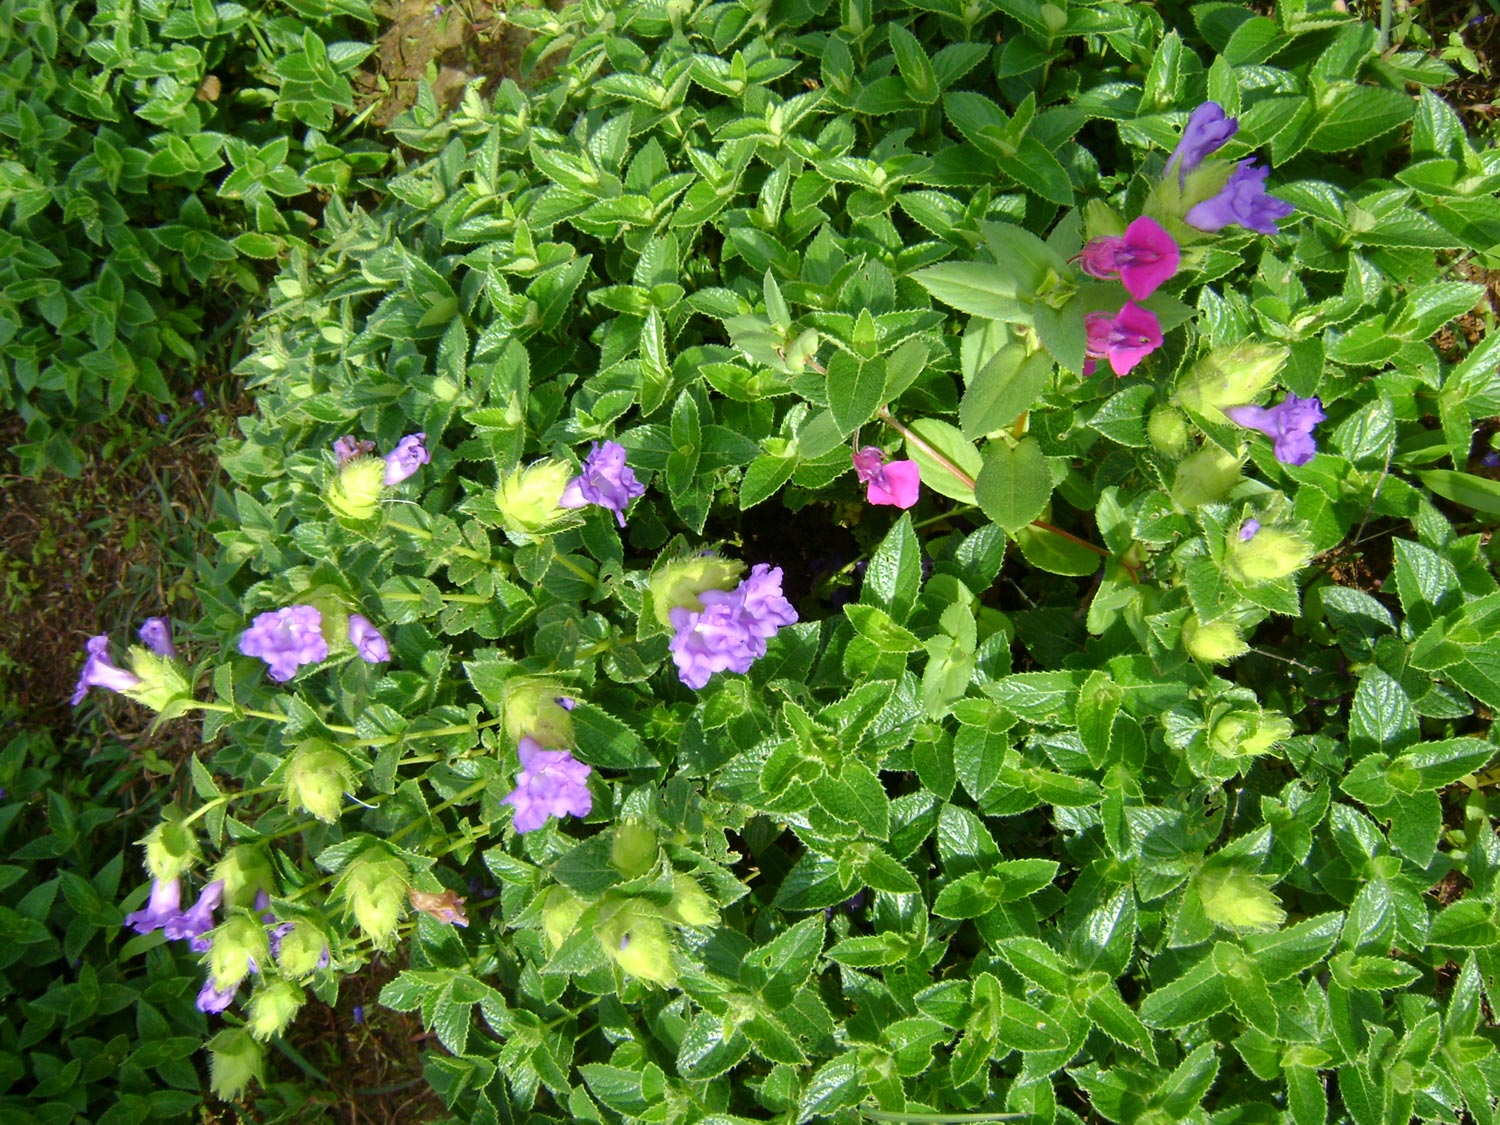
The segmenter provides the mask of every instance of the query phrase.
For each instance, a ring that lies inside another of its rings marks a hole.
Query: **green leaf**
[[[1478,900],[1466,898],[1450,904],[1434,917],[1428,936],[1428,944],[1435,947],[1454,948],[1489,949],[1500,943],[1500,926],[1495,922],[1493,906]]]
[[[986,449],[982,468],[976,480],[975,494],[978,504],[987,516],[1011,534],[1040,517],[1052,493],[1052,480],[1049,466],[1040,445],[1034,437],[1028,436],[1013,446],[1003,441],[990,442]]]
[[[921,418],[910,423],[909,427],[923,442],[933,447],[950,462],[972,479],[978,476],[983,464],[979,451],[953,426],[933,419]],[[908,440],[905,446],[908,456],[918,463],[922,484],[940,494],[964,503],[975,503],[974,488],[959,479],[952,471],[933,458],[923,447]]]
[[[842,436],[849,434],[872,419],[882,404],[885,382],[884,364],[876,362],[862,363],[846,353],[838,352],[828,364],[827,387],[829,408]]]
[[[909,631],[896,623],[882,610],[877,607],[855,603],[845,606],[845,613],[859,634],[872,642],[882,652],[901,653],[912,652],[922,647],[917,637]]]
[[[1318,152],[1338,152],[1359,147],[1410,120],[1415,112],[1415,105],[1410,96],[1401,91],[1381,87],[1346,85],[1339,86],[1331,102],[1322,109],[1307,141],[1307,147]]]
[[[966,314],[1009,323],[1030,324],[1032,319],[1029,295],[1023,300],[1017,297],[1022,279],[1009,267],[987,262],[946,262],[920,269],[910,276],[939,300]]]
[[[1228,990],[1211,957],[1206,957],[1171,982],[1153,991],[1142,1000],[1139,1009],[1140,1018],[1147,1026],[1163,1030],[1189,1026],[1202,1021],[1230,1006]]]
[[[656,762],[635,731],[607,712],[589,703],[579,701],[571,713],[576,742],[575,757],[593,766],[609,769],[630,769],[657,766]]]
[[[960,407],[960,424],[965,437],[975,442],[992,432],[1011,425],[1021,415],[1032,408],[1046,389],[1052,366],[1050,358],[1043,351],[1028,354],[1023,344],[1012,342],[999,350],[968,382]]]
[[[897,623],[905,622],[915,606],[921,582],[921,552],[908,513],[903,512],[874,553],[867,567],[861,591],[861,603],[882,608]]]
[[[1417,472],[1417,476],[1425,486],[1438,495],[1484,516],[1500,520],[1500,482],[1461,471],[1437,469]]]

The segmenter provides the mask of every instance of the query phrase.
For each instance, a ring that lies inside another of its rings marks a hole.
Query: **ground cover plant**
[[[317,238],[290,247],[242,372],[259,403],[221,454],[230,481],[197,583],[207,613],[181,637],[158,625],[91,640],[78,689],[205,721],[193,790],[145,839],[146,877],[125,894],[132,954],[168,943],[201,953],[215,1090],[248,1091],[304,1001],[397,962],[380,1002],[431,1028],[428,1078],[462,1121],[1028,1120],[1378,1122],[1492,1120],[1500,1078],[1488,1003],[1497,968],[1491,711],[1500,704],[1488,435],[1500,406],[1500,342],[1436,349],[1433,334],[1486,298],[1451,269],[1486,270],[1500,235],[1500,168],[1433,89],[1449,71],[1334,3],[1166,6],[1070,3],[610,4],[516,13],[546,80],[468,92],[450,116],[427,95],[391,125],[406,161],[375,206],[331,193]]]

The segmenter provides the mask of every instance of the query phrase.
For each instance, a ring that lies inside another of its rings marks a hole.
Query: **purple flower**
[[[734,591],[708,590],[698,594],[704,609],[695,613],[685,607],[674,607],[668,615],[675,632],[669,644],[682,683],[696,690],[705,686],[713,673],[721,671],[748,672],[753,662],[766,654],[767,642],[780,627],[797,622],[797,612],[782,595],[783,570],[759,563]]]
[[[164,617],[151,617],[144,622],[139,631],[140,640],[156,655],[167,658],[176,658],[178,653],[172,638],[169,618]]]
[[[583,466],[583,472],[566,486],[558,503],[563,508],[576,509],[592,503],[615,512],[619,526],[625,527],[624,510],[632,499],[644,495],[645,490],[626,463],[626,449],[612,440],[593,444]]]
[[[328,657],[328,647],[321,631],[321,614],[315,607],[308,605],[296,605],[258,615],[240,638],[239,649],[244,655],[262,658],[269,667],[270,678],[278,683],[293,678],[299,665],[318,662]]]
[[[1316,443],[1312,436],[1313,429],[1326,418],[1317,397],[1305,398],[1289,393],[1282,402],[1273,407],[1239,406],[1225,408],[1224,414],[1239,425],[1259,431],[1273,441],[1273,453],[1280,463],[1295,466],[1306,464],[1316,454]]]
[[[903,509],[913,507],[919,496],[920,480],[919,467],[915,461],[903,460],[886,463],[884,455],[878,447],[868,446],[853,453],[853,462],[858,480],[867,485],[867,501],[873,505],[891,505]]]
[[[334,441],[333,446],[339,468],[349,461],[374,451],[377,445],[372,441],[358,439],[353,435],[346,435]]]
[[[124,923],[143,935],[173,924],[180,914],[181,889],[179,880],[174,878],[170,880],[155,879],[153,883],[147,906],[126,916]]]
[[[1276,222],[1295,211],[1292,205],[1267,194],[1265,188],[1270,168],[1257,166],[1252,159],[1239,164],[1218,194],[1193,206],[1186,214],[1185,222],[1201,230],[1215,233],[1228,225],[1236,223],[1263,234],[1274,235],[1278,233]]]
[[[1090,276],[1103,279],[1118,277],[1133,299],[1143,300],[1176,273],[1180,259],[1180,251],[1174,239],[1165,229],[1148,217],[1142,215],[1129,224],[1122,236],[1103,237],[1089,241],[1079,256],[1080,266]]]
[[[568,751],[548,751],[530,737],[522,737],[518,748],[522,767],[515,789],[501,801],[515,807],[514,826],[518,832],[532,831],[543,826],[549,817],[586,816],[592,809],[592,796],[586,783],[591,767],[575,760]]]
[[[196,404],[201,407],[205,406],[207,400],[205,390],[201,389],[195,389],[192,393],[192,397]]]
[[[211,973],[206,980],[196,1000],[197,1009],[206,1014],[219,1014],[227,1009],[237,993],[240,981],[236,981],[232,987],[221,991],[215,988]]]
[[[1247,542],[1254,538],[1259,531],[1261,527],[1258,521],[1253,516],[1244,520],[1239,530],[1238,537],[1241,542]]]
[[[1128,302],[1113,316],[1104,312],[1089,313],[1085,319],[1087,332],[1086,355],[1092,360],[1107,358],[1117,376],[1125,376],[1147,355],[1161,345],[1163,338],[1159,322],[1154,314],[1132,302]],[[1092,374],[1093,367],[1086,364],[1085,374]]]
[[[128,690],[139,685],[142,681],[132,673],[119,668],[110,662],[108,652],[108,638],[105,634],[91,637],[86,643],[87,658],[70,703],[76,707],[84,698],[90,687],[100,687],[119,692]]]
[[[571,712],[576,706],[576,700],[569,697],[560,696],[555,699],[557,704],[565,710]]]
[[[365,1020],[365,1010],[363,1005],[355,1004],[352,1009],[352,1015],[354,1022],[358,1025],[364,1024]]]
[[[388,487],[401,483],[416,473],[420,466],[430,462],[430,455],[425,446],[425,433],[419,432],[402,438],[395,449],[385,457],[386,468],[384,482]]]
[[[356,647],[362,659],[369,663],[385,662],[390,660],[390,649],[386,639],[366,616],[356,613],[350,615],[348,623],[348,634],[350,642]]]
[[[201,940],[203,935],[215,927],[214,910],[222,903],[224,880],[214,880],[205,886],[192,907],[179,913],[165,924],[165,935],[169,940],[192,939],[194,950],[206,953],[209,942]]]
[[[1222,107],[1214,102],[1205,102],[1192,111],[1182,137],[1170,157],[1165,170],[1167,175],[1177,166],[1180,187],[1205,158],[1215,152],[1234,136],[1238,129],[1238,119],[1226,117]]]

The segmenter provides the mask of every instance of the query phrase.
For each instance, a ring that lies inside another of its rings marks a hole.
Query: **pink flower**
[[[1159,322],[1154,314],[1130,301],[1114,316],[1104,312],[1089,313],[1085,320],[1088,336],[1085,354],[1092,360],[1107,358],[1117,376],[1127,375],[1143,358],[1161,345],[1163,338]],[[1085,363],[1085,374],[1092,374],[1093,367]]]
[[[859,482],[867,484],[867,501],[876,505],[891,505],[907,510],[917,502],[920,484],[919,468],[915,461],[907,460],[886,462],[884,455],[877,447],[867,446],[853,453],[853,462]]]
[[[1142,300],[1151,295],[1158,287],[1175,274],[1180,260],[1180,251],[1175,241],[1165,229],[1149,217],[1141,216],[1128,225],[1123,235],[1098,238],[1090,241],[1079,255],[1080,268],[1091,276],[1103,279],[1118,277],[1133,299]]]

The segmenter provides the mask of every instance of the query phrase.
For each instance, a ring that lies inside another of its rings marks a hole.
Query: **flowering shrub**
[[[1478,1021],[1495,951],[1497,844],[1480,775],[1497,750],[1479,709],[1500,706],[1491,635],[1500,598],[1479,520],[1498,514],[1492,482],[1466,471],[1471,423],[1500,407],[1493,339],[1452,365],[1427,339],[1478,299],[1478,287],[1441,279],[1432,250],[1489,247],[1493,173],[1440,100],[1401,88],[1443,77],[1426,58],[1376,52],[1374,30],[1330,5],[1281,4],[1274,19],[1224,5],[1173,31],[1145,4],[882,5],[851,1],[783,12],[599,3],[520,14],[559,67],[529,93],[509,82],[442,119],[427,98],[394,127],[420,153],[373,212],[331,199],[321,252],[293,252],[243,370],[261,399],[222,458],[231,482],[202,582],[209,613],[189,648],[208,749],[193,769],[194,807],[171,810],[145,849],[151,878],[224,884],[200,1004],[234,1017],[212,1041],[218,1089],[239,1090],[309,988],[325,998],[379,955],[403,965],[382,1003],[421,1014],[438,1039],[428,1075],[462,1120],[944,1120],[975,1111],[1041,1121],[1325,1120],[1330,1111],[1366,1123],[1488,1115],[1500,1074]],[[1359,148],[1358,174],[1329,157]]]

